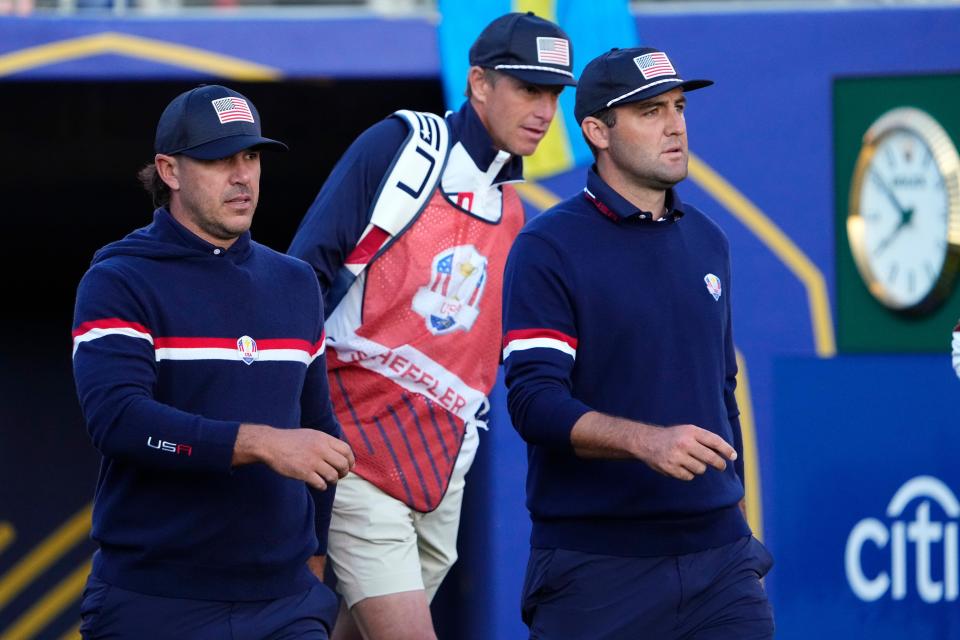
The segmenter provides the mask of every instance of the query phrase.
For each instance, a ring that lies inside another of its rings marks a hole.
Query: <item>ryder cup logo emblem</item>
[[[413,299],[412,308],[425,319],[427,329],[435,336],[459,330],[469,331],[479,315],[478,306],[486,283],[487,259],[476,251],[474,245],[462,245],[442,251],[432,260],[431,277],[428,285],[420,288]]]
[[[960,590],[958,548],[958,519],[960,515],[960,503],[947,485],[933,476],[918,476],[905,483],[894,495],[886,509],[887,523],[872,517],[861,519],[848,535],[845,551],[845,567],[847,580],[852,591],[862,601],[873,602],[887,595],[893,600],[904,600],[912,590],[926,603],[957,601]],[[916,503],[911,520],[906,512],[908,505]],[[909,569],[913,569],[914,577],[910,580]]]
[[[237,349],[241,359],[245,364],[250,365],[258,359],[258,350],[256,342],[251,337],[244,335],[237,340]]]
[[[715,301],[718,301],[722,293],[720,280],[715,274],[709,273],[703,277],[708,291]]]

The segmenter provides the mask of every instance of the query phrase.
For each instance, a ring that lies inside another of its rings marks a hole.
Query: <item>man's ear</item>
[[[485,103],[487,99],[487,94],[490,88],[490,84],[487,79],[484,69],[478,66],[473,66],[469,69],[467,81],[470,87],[471,99],[481,104]]]
[[[581,126],[582,132],[585,138],[597,149],[607,149],[609,146],[609,127],[602,121],[592,116],[588,116],[582,121]]]
[[[173,191],[177,191],[180,189],[179,178],[179,170],[178,157],[162,154],[155,154],[155,164],[158,174],[165,184]]]

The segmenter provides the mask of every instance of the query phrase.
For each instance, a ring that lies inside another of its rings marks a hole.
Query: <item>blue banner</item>
[[[771,547],[777,562],[767,581],[775,595],[778,638],[869,638],[873,640],[960,639],[958,528],[960,521],[960,467],[956,463],[960,442],[956,406],[951,401],[960,394],[960,385],[946,355],[921,357],[841,357],[830,360],[786,359],[775,365],[775,429],[773,462],[778,508],[770,512],[779,532]]]

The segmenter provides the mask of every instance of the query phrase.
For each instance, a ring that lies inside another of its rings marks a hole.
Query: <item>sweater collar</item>
[[[166,207],[160,207],[154,211],[154,226],[158,239],[196,250],[208,255],[227,258],[234,262],[239,262],[247,258],[251,250],[251,235],[249,230],[245,232],[228,248],[209,243],[192,232],[176,220]]]
[[[639,221],[656,223],[651,212],[642,210],[638,208],[627,200],[605,182],[596,171],[596,164],[587,171],[587,185],[584,189],[584,195],[596,208],[603,215],[618,223],[631,219]],[[661,220],[673,222],[683,216],[682,203],[674,188],[669,188],[666,193],[665,201],[667,213]]]

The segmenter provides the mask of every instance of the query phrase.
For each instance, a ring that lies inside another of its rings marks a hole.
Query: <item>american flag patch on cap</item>
[[[666,54],[662,52],[652,52],[634,58],[635,63],[645,79],[649,80],[658,77],[668,75],[676,75],[675,70]]]
[[[537,58],[539,63],[546,63],[559,64],[565,66],[570,66],[569,47],[568,41],[564,39],[552,37],[537,37]]]
[[[242,121],[255,123],[252,113],[247,103],[244,99],[235,97],[225,97],[211,101],[221,124],[237,121]]]

